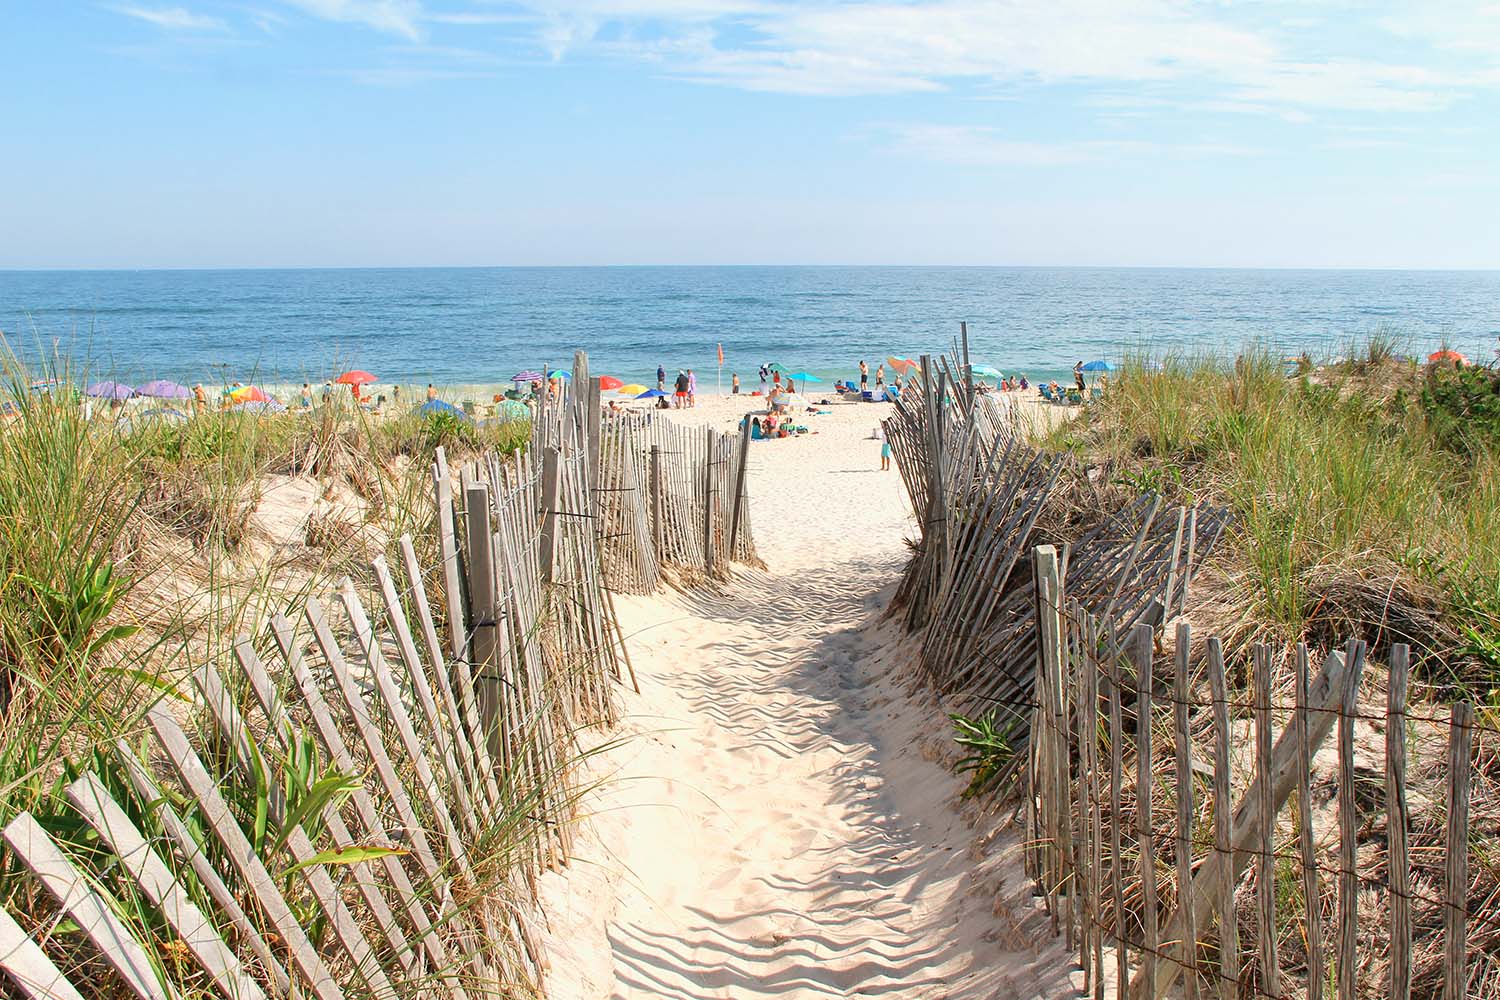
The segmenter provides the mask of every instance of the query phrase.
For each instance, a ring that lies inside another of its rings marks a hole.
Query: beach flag
[[[717,347],[717,353],[718,365],[721,366],[724,364],[724,354],[721,342]]]

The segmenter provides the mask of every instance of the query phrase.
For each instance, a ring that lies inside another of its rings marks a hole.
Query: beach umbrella
[[[631,383],[631,384],[619,386],[616,391],[621,395],[634,397],[647,390],[647,386],[640,384]]]
[[[136,393],[141,396],[164,399],[185,399],[191,397],[191,390],[180,384],[167,380],[158,380],[148,382],[136,388]]]
[[[62,385],[62,380],[55,378],[49,378],[32,381],[28,386],[31,391],[47,391]]]
[[[448,402],[438,399],[432,399],[417,407],[415,412],[427,416],[447,414],[457,416],[467,420],[472,419],[461,409]]]
[[[530,418],[531,412],[524,402],[508,399],[502,405],[502,412],[505,420],[516,420]]]
[[[91,397],[115,400],[123,400],[133,398],[136,394],[135,390],[129,386],[121,383],[106,380],[88,385],[85,390],[85,394]]]
[[[789,381],[805,383],[811,382],[816,383],[822,382],[822,379],[805,372],[802,372],[786,376]]]
[[[1469,359],[1464,355],[1453,350],[1444,348],[1429,355],[1428,362],[1451,362],[1455,364],[1465,364],[1469,363]]]
[[[887,364],[897,371],[904,375],[908,375],[914,371],[920,372],[920,365],[914,361],[893,356],[887,358]]]
[[[991,366],[979,364],[971,365],[972,374],[976,376],[992,378],[999,378],[1003,377],[1003,373],[999,370]]]
[[[512,376],[510,380],[515,383],[531,383],[543,381],[544,377],[541,372],[533,370],[524,370]]]
[[[280,413],[286,410],[285,406],[272,398],[266,397],[258,399],[247,399],[230,407],[231,411],[250,413],[262,415],[269,413]]]
[[[351,370],[343,373],[334,379],[334,383],[355,386],[361,386],[373,383],[377,380],[373,374],[362,370]]]
[[[650,399],[664,397],[668,395],[665,391],[654,389],[648,389],[635,396],[636,399]]]
[[[768,370],[768,371],[785,374],[786,369],[780,362],[771,362],[765,366]]]
[[[551,372],[548,377],[550,379],[569,379],[572,377],[570,372],[560,369]]]
[[[622,380],[613,376],[602,376],[600,379],[600,386],[601,390],[616,390],[621,388],[624,384]]]
[[[229,398],[235,403],[258,402],[263,403],[273,401],[260,387],[253,386],[243,386],[229,391]]]
[[[1106,360],[1094,360],[1083,365],[1081,370],[1085,372],[1094,372],[1103,373],[1112,372],[1117,370],[1117,366]]]

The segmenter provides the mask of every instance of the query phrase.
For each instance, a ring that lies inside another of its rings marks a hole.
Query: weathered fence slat
[[[143,1000],[167,1000],[178,995],[160,982],[147,954],[128,929],[29,812],[22,811],[3,830],[4,839],[21,862],[27,866],[58,902],[62,911],[68,914],[132,991]]]
[[[1443,1000],[1464,1000],[1467,996],[1467,936],[1468,852],[1473,743],[1473,706],[1469,701],[1454,703],[1451,711],[1448,762],[1449,778],[1445,852],[1446,856],[1444,929]]]
[[[82,996],[55,965],[38,944],[32,940],[3,907],[0,907],[0,966],[29,1000],[83,1000]]]
[[[170,870],[94,774],[86,774],[68,786],[65,793],[69,801],[106,842],[152,904],[158,908],[204,971],[208,973],[226,996],[243,1000],[260,1000],[264,995],[259,986],[245,973],[237,956],[224,942],[212,924],[179,886]]]
[[[1296,683],[1294,724],[1298,751],[1298,816],[1299,850],[1302,870],[1305,934],[1308,957],[1307,989],[1308,1000],[1322,1000],[1324,962],[1318,871],[1316,865],[1312,812],[1311,785],[1312,749],[1309,740],[1309,693],[1311,680],[1308,650],[1304,642],[1296,646]]]
[[[1390,1000],[1410,1000],[1412,932],[1411,905],[1411,875],[1408,847],[1409,818],[1406,783],[1406,719],[1410,658],[1409,647],[1405,644],[1395,644],[1391,647],[1386,719],[1386,779],[1389,893],[1391,912],[1391,963]]]
[[[1358,684],[1357,680],[1347,684],[1339,705],[1337,740],[1339,766],[1338,807],[1340,839],[1339,844],[1339,931],[1338,1000],[1355,1000],[1357,965],[1357,890],[1356,851],[1357,823],[1354,763],[1354,727]],[[1346,661],[1355,665],[1350,672],[1351,678],[1358,678],[1365,651],[1364,643],[1351,639],[1346,648]]]
[[[1191,767],[1191,735],[1189,714],[1191,629],[1185,621],[1177,626],[1175,637],[1176,665],[1174,680],[1174,740],[1177,786],[1177,841],[1175,845],[1178,899],[1183,901],[1192,890],[1192,831],[1195,814],[1193,779]],[[1197,969],[1198,928],[1193,908],[1184,906],[1185,921],[1180,953],[1186,985],[1185,996],[1191,1000],[1197,1000],[1199,993],[1199,977]]]

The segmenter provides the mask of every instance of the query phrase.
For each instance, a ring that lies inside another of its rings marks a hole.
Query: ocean
[[[854,375],[859,362],[945,350],[967,320],[973,360],[1038,379],[1065,374],[1077,360],[1118,359],[1130,352],[1232,354],[1250,344],[1329,359],[1377,331],[1393,333],[1404,351],[1421,357],[1445,344],[1483,362],[1493,360],[1500,329],[1500,272],[966,267],[644,267],[82,271],[0,271],[0,329],[14,352],[33,362],[38,351],[62,351],[92,379],[286,383],[319,382],[347,368],[365,368],[387,382],[449,385],[505,382],[517,369],[566,366],[578,346],[589,350],[594,372],[652,384],[656,367],[696,369],[701,387],[711,391],[717,381],[716,347],[723,345],[725,390],[734,371],[751,388],[759,364],[772,361],[831,380]]]

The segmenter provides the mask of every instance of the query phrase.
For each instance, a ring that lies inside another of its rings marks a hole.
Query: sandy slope
[[[758,443],[752,448],[752,507],[756,536],[770,572],[744,572],[721,594],[690,594],[620,602],[644,695],[627,697],[624,745],[603,758],[579,859],[565,876],[549,875],[544,888],[554,950],[552,995],[559,998],[827,996],[960,997],[1058,997],[1071,993],[1066,958],[1032,903],[1009,840],[989,841],[954,809],[961,782],[932,760],[945,740],[945,721],[930,697],[906,694],[894,668],[909,654],[891,624],[878,621],[905,556],[903,538],[912,532],[898,473],[877,471],[879,446],[869,435],[887,408],[862,404],[807,419],[820,432],[801,439]],[[730,423],[746,407],[714,399],[681,419]]]

